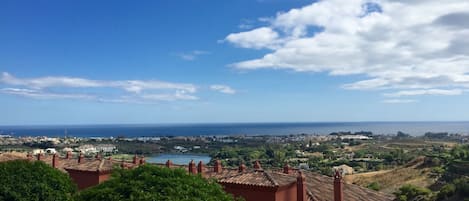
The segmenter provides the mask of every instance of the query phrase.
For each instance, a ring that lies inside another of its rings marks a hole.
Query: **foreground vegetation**
[[[41,201],[64,200],[64,201],[73,200],[73,196],[77,189],[75,185],[71,180],[68,175],[40,161],[31,162],[23,160],[17,160],[0,163],[0,200],[11,201],[23,201],[32,200]]]
[[[207,180],[199,176],[190,175],[185,171],[181,169],[173,169],[163,168],[152,165],[144,165],[131,170],[115,169],[111,179],[96,186],[92,187],[80,192],[76,192],[76,187],[71,181],[68,175],[59,171],[40,161],[32,162],[24,160],[18,160],[0,163],[0,201],[26,201],[30,200],[43,201],[100,201],[104,200],[109,201],[152,201],[156,200],[163,201],[231,201],[235,200],[232,196],[223,191],[222,187],[214,181]]]
[[[79,193],[75,200],[81,201],[124,200],[139,200],[181,201],[227,201],[234,200],[232,196],[224,192],[221,186],[213,181],[208,181],[200,176],[195,176],[187,174],[187,172],[181,169],[171,169],[158,167],[153,165],[144,165],[132,170],[126,170],[118,169],[113,174],[113,178],[97,186],[88,189]]]

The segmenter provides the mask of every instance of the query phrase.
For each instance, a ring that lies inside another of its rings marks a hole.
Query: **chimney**
[[[198,165],[197,166],[197,173],[203,175],[204,173],[204,166],[202,161],[199,161]]]
[[[167,168],[171,168],[173,164],[171,160],[167,160],[166,164],[165,164]]]
[[[256,160],[254,164],[254,169],[259,170],[261,170],[262,169],[260,164],[258,160]]]
[[[141,165],[145,164],[145,158],[142,156],[139,161],[139,165]]]
[[[112,160],[112,158],[113,157],[109,156],[108,160]]]
[[[122,160],[120,166],[122,169],[125,169],[126,167],[124,160]]]
[[[66,153],[66,157],[64,158],[68,159],[71,159],[72,158],[72,154],[71,151],[69,151]]]
[[[52,166],[53,168],[57,168],[58,162],[59,162],[58,159],[59,158],[57,154],[53,154],[52,161]]]
[[[283,168],[283,173],[286,174],[290,174],[291,173],[291,169],[288,163],[286,162]]]
[[[82,153],[80,152],[78,159],[78,163],[81,163],[83,161],[84,157]]]
[[[101,157],[98,152],[97,154],[96,152],[95,159],[99,159],[97,160],[101,159]]]
[[[241,162],[238,169],[238,173],[239,171],[240,173],[245,171],[246,169],[246,167],[244,163],[242,162]]]
[[[41,160],[43,156],[43,154],[42,153],[38,153],[37,156],[37,160],[41,161]]]
[[[297,177],[297,201],[307,201],[306,192],[305,178],[302,172],[300,170],[299,173]]]
[[[191,162],[189,164],[188,170],[190,174],[196,174],[197,172],[195,163],[192,159]]]
[[[214,172],[217,173],[221,173],[222,171],[222,165],[220,160],[216,160],[215,163],[214,168]]]
[[[334,180],[334,201],[343,201],[343,186],[342,175],[340,171],[338,170],[335,171]]]
[[[135,164],[137,164],[138,160],[138,158],[136,154],[135,154],[133,158],[133,159],[132,163]]]

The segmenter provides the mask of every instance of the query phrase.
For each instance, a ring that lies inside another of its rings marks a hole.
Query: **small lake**
[[[171,160],[173,164],[180,165],[188,165],[191,160],[193,160],[196,164],[200,161],[201,161],[205,164],[209,163],[211,159],[211,157],[207,155],[186,154],[161,154],[159,155],[146,158],[146,161],[150,163],[166,163],[167,160]]]

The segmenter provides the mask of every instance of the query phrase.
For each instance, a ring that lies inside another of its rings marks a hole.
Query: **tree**
[[[420,187],[415,186],[413,185],[407,184],[403,186],[398,190],[398,191],[394,193],[396,196],[397,200],[402,201],[411,201],[416,200],[425,201],[429,200],[430,194],[431,196],[431,191],[428,189]]]
[[[228,201],[234,200],[232,196],[224,192],[221,186],[212,180],[207,180],[199,176],[190,175],[185,171],[181,169],[175,169],[163,168],[152,165],[144,165],[132,170],[115,169],[111,179],[99,185],[80,192],[76,198],[77,201],[100,201],[104,200],[113,201],[119,200],[126,201],[144,201],[148,200],[169,201]]]
[[[0,163],[0,200],[22,201],[31,200],[43,201],[62,200],[72,200],[73,193],[76,192],[76,187],[67,174],[55,169],[40,161],[31,162],[24,160],[14,160],[16,161],[11,161]]]
[[[367,188],[377,191],[379,191],[381,188],[379,184],[380,183],[374,182],[370,183],[367,187]]]
[[[444,200],[450,197],[455,193],[456,189],[455,185],[453,184],[447,184],[442,187],[437,195],[437,200]]]
[[[469,178],[463,177],[464,178],[459,178],[454,180],[453,182],[456,188],[456,190],[460,195],[465,196],[469,196]]]

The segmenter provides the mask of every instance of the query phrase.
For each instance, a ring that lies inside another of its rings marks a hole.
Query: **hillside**
[[[375,182],[377,183],[379,188],[381,192],[390,193],[394,192],[400,187],[405,184],[410,184],[423,187],[428,187],[434,183],[435,183],[435,178],[431,177],[431,168],[423,167],[424,162],[423,158],[419,158],[407,164],[407,165],[390,170],[386,170],[363,173],[358,174],[348,175],[345,177],[345,181],[349,183],[353,183],[361,186],[366,187]]]

